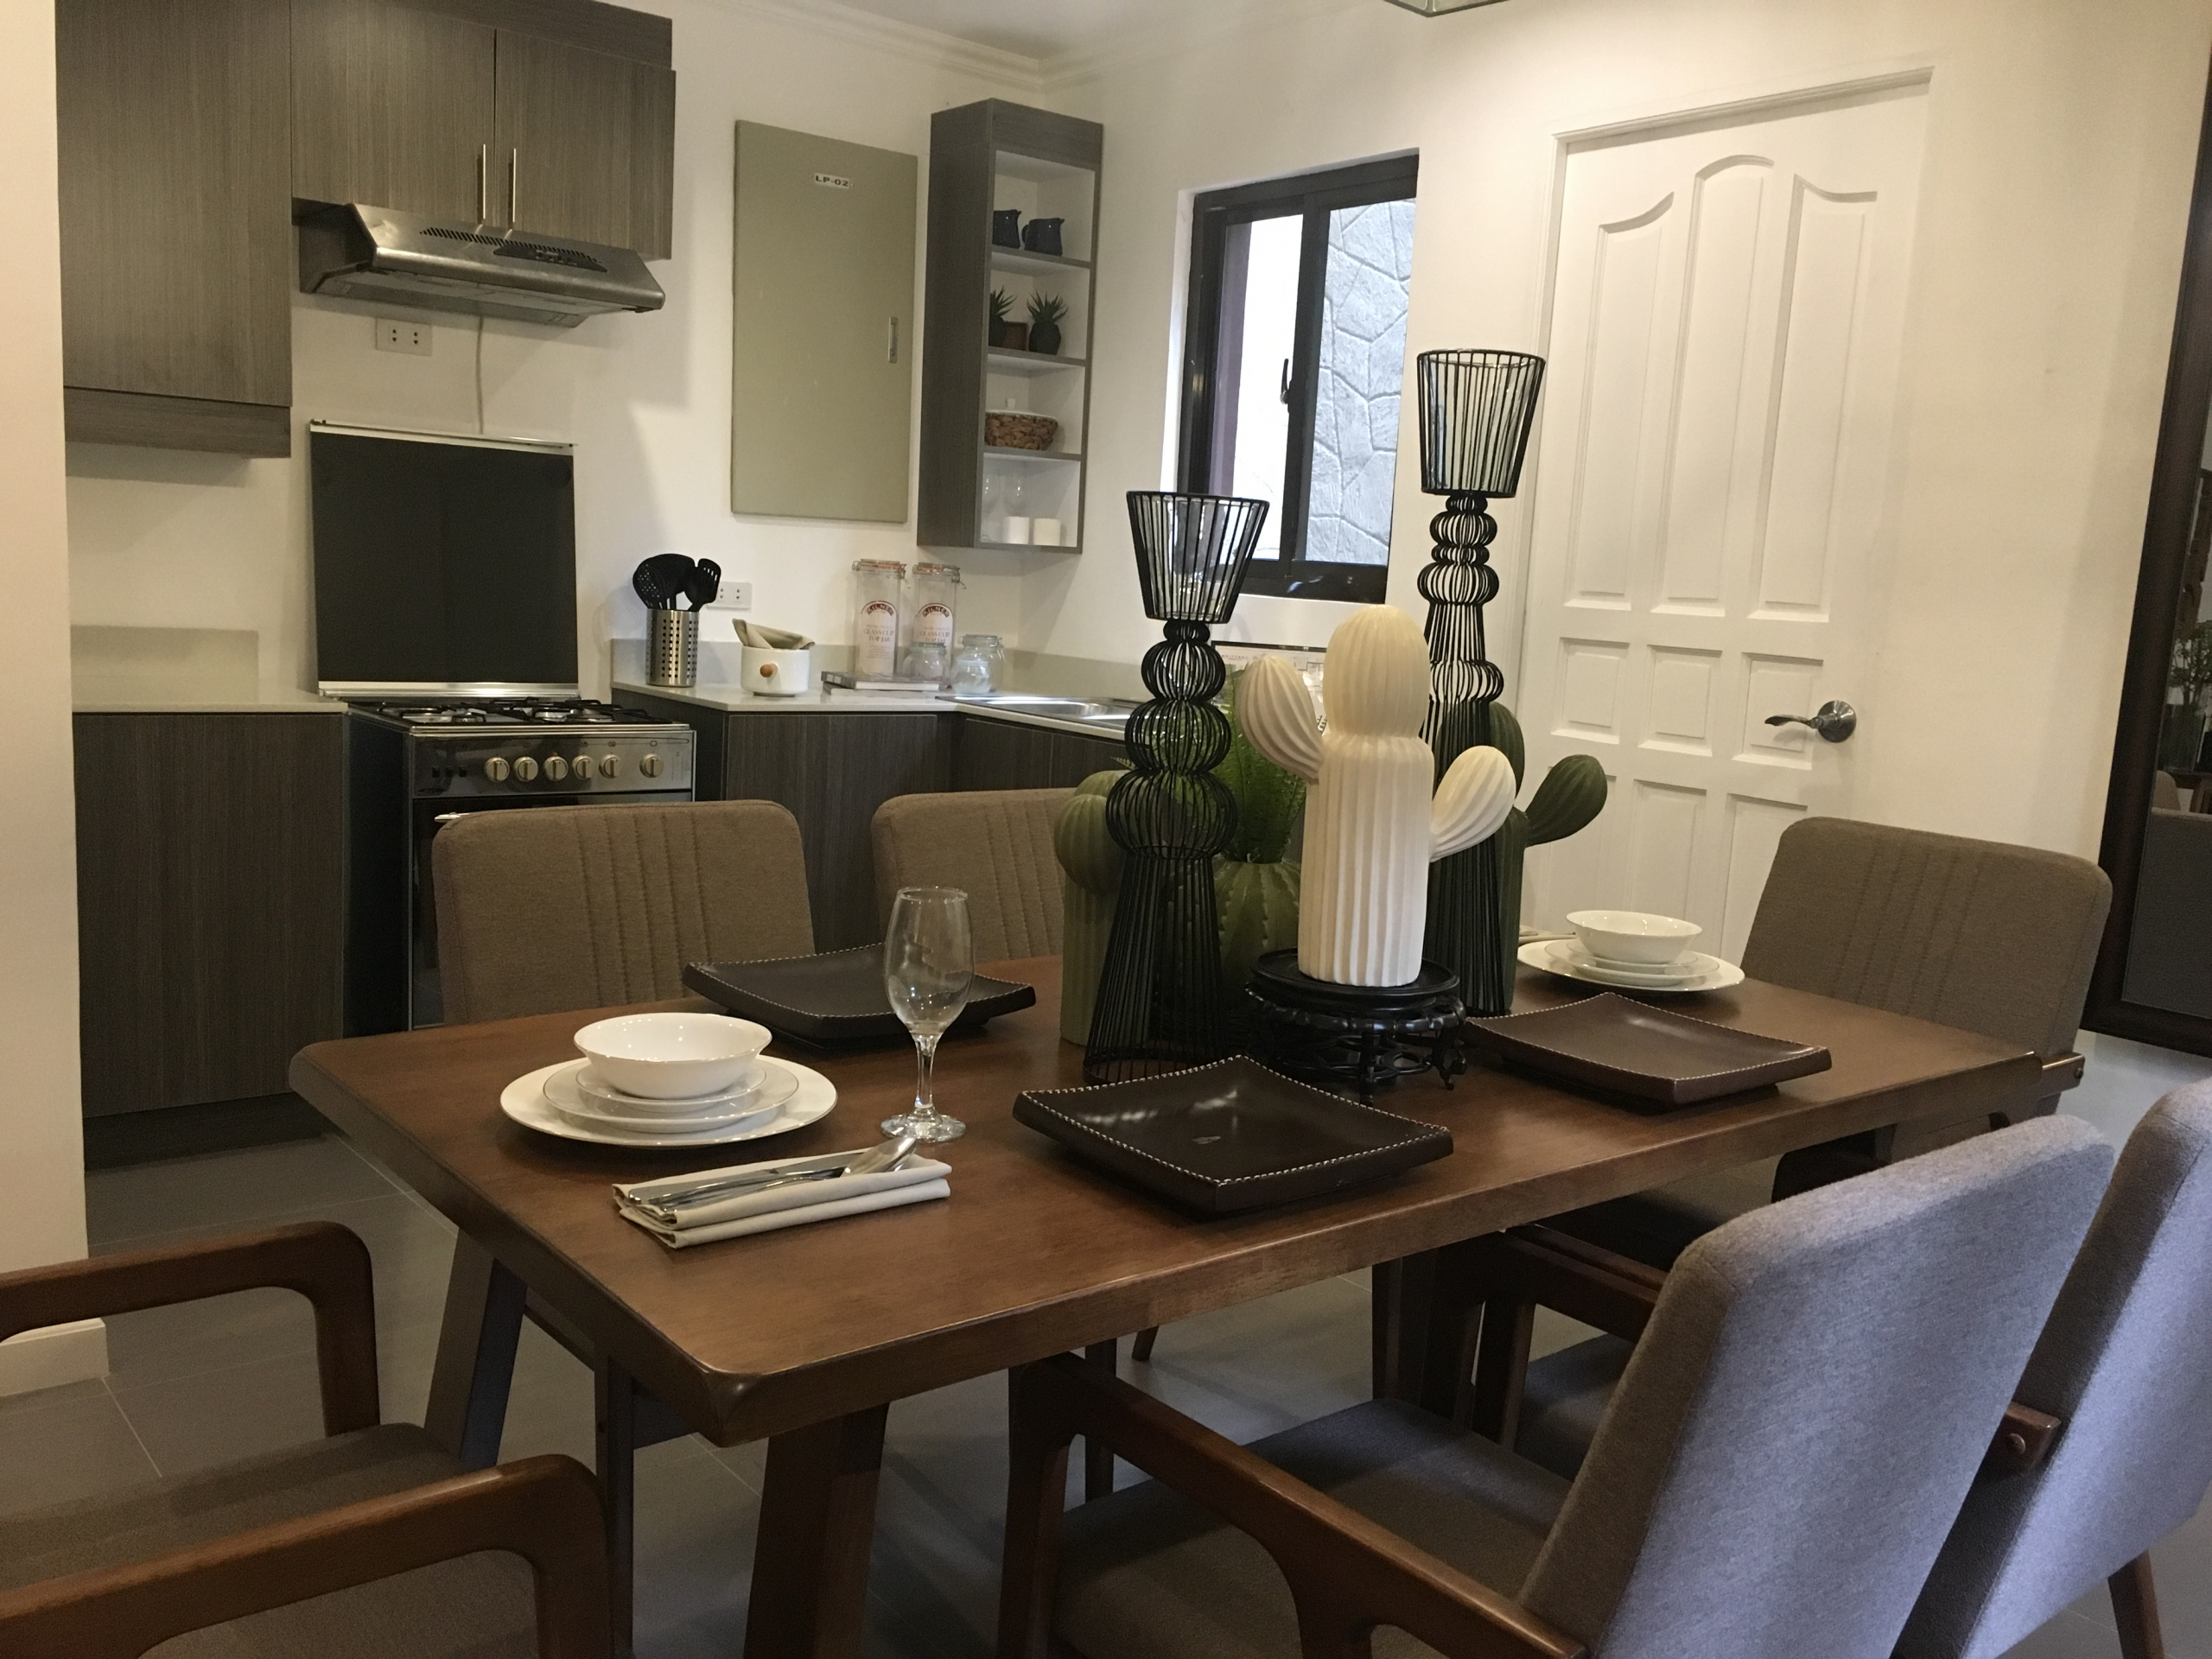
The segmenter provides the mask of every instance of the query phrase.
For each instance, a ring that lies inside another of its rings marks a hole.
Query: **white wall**
[[[891,34],[868,35],[741,3],[646,3],[672,14],[678,84],[675,258],[654,267],[669,300],[659,314],[589,320],[572,333],[493,321],[483,331],[484,421],[491,433],[564,438],[577,444],[580,638],[587,685],[603,690],[606,639],[643,636],[644,613],[628,589],[628,574],[641,557],[669,550],[717,559],[729,575],[754,582],[754,618],[835,641],[849,640],[849,570],[855,557],[915,559],[912,528],[737,518],[728,510],[733,124],[741,118],[925,156],[932,111],[989,96],[1035,97],[1033,67]],[[264,683],[312,684],[303,438],[289,461],[246,461],[156,451],[71,446],[69,496],[75,621],[85,624],[258,630]],[[295,296],[295,416],[434,429],[476,429],[476,324],[467,318],[436,323],[429,358],[374,352],[368,308]],[[979,555],[966,558],[962,626],[1013,632],[1019,578]]]
[[[77,968],[71,733],[68,694],[68,567],[62,468],[60,334],[52,7],[17,3],[0,15],[0,221],[10,225],[15,331],[0,360],[0,499],[7,503],[7,535],[0,543],[0,657],[10,669],[11,785],[0,794],[0,914],[6,918],[6,946],[0,953],[0,1046],[9,1072],[0,1110],[0,1271],[81,1257],[86,1252],[77,1033]],[[97,1324],[0,1344],[0,1394],[97,1375],[105,1370],[104,1338]]]
[[[1059,87],[1066,107],[1104,122],[1108,134],[1091,434],[1093,524],[1111,524],[1122,492],[1166,481],[1189,194],[1212,187],[1412,149],[1421,162],[1409,349],[1479,345],[1541,350],[1558,133],[1607,122],[1829,83],[1907,65],[1931,66],[1930,119],[1891,545],[1897,571],[1870,682],[1847,693],[1861,710],[1861,816],[2094,855],[2212,34],[2209,0],[1517,0],[1432,20],[1371,0],[1287,2],[1280,25],[1129,57]],[[1124,535],[1096,535],[1080,567],[1031,579],[1024,594],[1023,645],[1091,658],[1133,654],[1147,640]],[[1514,679],[1528,523],[1526,493],[1497,508],[1503,594],[1492,613],[1493,652]],[[1433,501],[1420,494],[1412,443],[1401,452],[1391,598],[1412,609]],[[1243,638],[1319,642],[1334,623],[1334,607],[1246,599],[1231,628]]]

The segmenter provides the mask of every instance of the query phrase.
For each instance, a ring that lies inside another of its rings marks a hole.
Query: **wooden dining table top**
[[[575,1012],[318,1043],[294,1058],[291,1085],[572,1321],[696,1431],[731,1445],[1668,1182],[1917,1117],[2016,1110],[2053,1091],[2035,1054],[2000,1040],[1755,981],[1672,1003],[1695,1017],[1832,1050],[1833,1069],[1755,1093],[1677,1109],[1637,1110],[1480,1058],[1448,1090],[1432,1074],[1402,1084],[1377,1103],[1452,1131],[1452,1154],[1387,1180],[1243,1216],[1200,1219],[1080,1162],[1011,1115],[1020,1090],[1080,1084],[1081,1050],[1058,1038],[1057,957],[988,964],[991,975],[1034,984],[1037,1005],[944,1042],[937,1066],[938,1105],[969,1125],[965,1136],[931,1150],[950,1166],[949,1198],[674,1251],[616,1215],[611,1183],[867,1145],[912,1096],[913,1056],[903,1047],[832,1057],[779,1048],[827,1074],[840,1092],[834,1111],[811,1126],[757,1143],[662,1153],[562,1141],[509,1122],[498,1102],[511,1079],[574,1056],[573,1033],[615,1010]],[[1516,1007],[1523,1010],[1575,999],[1580,988],[1523,970]]]

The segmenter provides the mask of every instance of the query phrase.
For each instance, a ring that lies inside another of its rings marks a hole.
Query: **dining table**
[[[913,1096],[914,1055],[903,1046],[832,1055],[779,1047],[827,1075],[839,1094],[834,1110],[810,1126],[743,1147],[637,1150],[563,1140],[511,1122],[499,1103],[511,1079],[574,1056],[580,1026],[632,1008],[579,1011],[318,1042],[294,1058],[289,1079],[299,1094],[452,1221],[459,1234],[425,1426],[472,1465],[494,1462],[519,1329],[526,1312],[594,1364],[599,1392],[599,1460],[626,1646],[631,1459],[651,1440],[694,1432],[721,1446],[768,1442],[744,1649],[750,1659],[836,1659],[858,1654],[887,1408],[899,1399],[1357,1270],[1377,1269],[1376,1388],[1412,1397],[1433,1388],[1436,1355],[1420,1307],[1418,1265],[1445,1246],[1663,1184],[1918,1119],[2030,1116],[2080,1075],[2078,1058],[2048,1060],[2009,1042],[1758,981],[1663,1001],[1694,1017],[1830,1050],[1830,1069],[1739,1095],[1676,1109],[1643,1107],[1479,1056],[1449,1084],[1432,1072],[1402,1081],[1377,1103],[1451,1132],[1449,1154],[1382,1180],[1249,1213],[1200,1217],[1087,1164],[1014,1119],[1017,1093],[1082,1084],[1082,1050],[1059,1038],[1058,958],[986,963],[989,975],[1035,986],[1035,1005],[944,1039],[936,1065],[938,1105],[967,1123],[965,1135],[929,1149],[950,1166],[950,1198],[675,1250],[617,1215],[612,1184],[868,1145]],[[1523,969],[1516,1009],[1547,1007],[1596,990]]]

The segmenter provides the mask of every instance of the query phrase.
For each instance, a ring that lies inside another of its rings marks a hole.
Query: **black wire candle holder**
[[[1132,767],[1108,795],[1108,832],[1125,853],[1122,880],[1085,1052],[1084,1077],[1092,1084],[1121,1081],[1205,1063],[1234,1051],[1236,1030],[1222,974],[1213,861],[1236,829],[1235,799],[1214,772],[1231,747],[1230,722],[1216,702],[1227,673],[1209,630],[1230,617],[1268,508],[1263,500],[1130,491],[1128,504],[1146,613],[1165,624],[1163,640],[1146,652],[1141,671],[1153,698],[1133,711],[1125,733]]]
[[[1429,607],[1426,628],[1433,670],[1432,696],[1425,734],[1435,753],[1439,780],[1461,753],[1491,741],[1491,706],[1503,695],[1503,676],[1487,658],[1482,607],[1497,594],[1497,576],[1487,561],[1497,525],[1486,509],[1492,499],[1512,497],[1517,488],[1545,367],[1542,358],[1491,349],[1425,352],[1417,358],[1417,391],[1423,492],[1446,497],[1445,508],[1431,521],[1434,550],[1417,583]],[[1470,1016],[1497,1015],[1511,1011],[1516,964],[1503,902],[1499,850],[1493,838],[1431,865],[1424,955],[1456,976]]]

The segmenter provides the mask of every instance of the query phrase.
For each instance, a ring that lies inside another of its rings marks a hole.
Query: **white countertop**
[[[625,694],[691,702],[725,710],[763,713],[887,712],[938,714],[954,712],[959,706],[949,696],[937,697],[906,693],[865,693],[837,689],[821,689],[797,696],[759,696],[735,685],[721,684],[677,688],[656,686],[639,681],[616,679],[612,685],[617,698]]]
[[[79,677],[73,682],[73,711],[82,714],[225,714],[312,713],[344,714],[344,702],[291,687],[242,688],[216,684],[197,686],[188,683],[135,683],[126,678]]]

